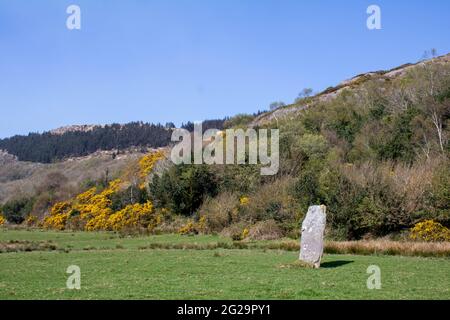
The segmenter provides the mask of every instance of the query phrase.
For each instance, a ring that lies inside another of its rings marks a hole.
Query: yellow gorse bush
[[[64,230],[69,222],[77,221],[79,224],[84,225],[85,231],[110,230],[117,231],[144,228],[151,231],[161,223],[162,216],[154,212],[152,202],[131,204],[118,211],[112,210],[112,196],[120,190],[126,183],[119,179],[109,182],[108,187],[100,192],[94,187],[76,196],[73,200],[56,203],[52,208],[49,216],[44,219],[43,227],[53,229]],[[163,157],[163,152],[157,152],[153,154],[144,156],[139,162],[142,178],[150,173],[155,163]]]
[[[178,230],[178,233],[182,235],[184,235],[196,233],[196,230],[195,225],[193,221],[189,221],[189,222]]]
[[[71,208],[71,204],[68,202],[57,202],[52,208],[50,212],[50,215],[44,219],[43,225],[45,228],[49,228],[53,229],[62,230],[65,228],[66,223],[69,216],[69,211]]]
[[[244,196],[240,198],[240,205],[243,206],[247,206],[245,205],[249,204],[249,197],[245,196]]]
[[[432,220],[428,220],[418,223],[412,228],[411,228],[409,236],[412,240],[416,240],[430,242],[446,241],[450,241],[450,230],[444,226],[439,223]]]
[[[29,215],[26,219],[27,220],[25,222],[27,226],[33,226],[37,224],[38,220],[38,218],[37,217],[33,215]]]
[[[161,222],[162,216],[154,213],[152,204],[149,200],[146,204],[135,204],[126,206],[125,208],[113,214],[109,217],[107,222],[108,228],[112,230],[119,231],[127,228],[131,229],[139,227],[145,227],[149,231],[153,231]]]
[[[182,235],[191,234],[193,234],[206,233],[207,227],[207,221],[206,216],[201,216],[198,222],[189,221],[189,222],[178,230],[178,233]]]
[[[4,224],[6,221],[6,220],[0,213],[0,226]]]
[[[120,189],[121,180],[115,180],[110,183],[108,188],[97,194],[93,188],[77,196],[73,202],[61,202],[54,205],[49,216],[45,218],[43,227],[61,230],[65,229],[68,221],[71,219],[78,219],[84,223],[86,231],[111,230],[118,231],[126,229],[146,228],[150,231],[154,229],[161,221],[161,217],[154,213],[153,207],[151,201],[144,204],[131,204],[119,211],[115,212],[111,209],[112,203],[111,196]]]
[[[196,228],[199,233],[205,233],[207,228],[207,221],[206,216],[201,216],[199,220],[196,224]]]
[[[242,240],[247,238],[249,234],[249,230],[248,228],[244,228],[244,229],[242,233],[241,238]]]
[[[150,174],[153,169],[155,164],[160,160],[164,158],[164,152],[162,151],[157,151],[157,152],[146,155],[142,157],[139,161],[139,163],[140,173],[139,173],[141,180],[145,181],[145,180],[149,174]],[[145,185],[141,184],[141,188]]]

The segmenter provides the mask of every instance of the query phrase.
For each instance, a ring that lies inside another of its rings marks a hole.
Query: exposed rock
[[[71,132],[88,132],[94,130],[94,129],[100,127],[104,127],[101,125],[68,125],[70,126],[66,126],[51,130],[50,133],[56,135],[63,135],[64,133]]]
[[[6,151],[0,149],[0,165],[5,165],[11,163],[16,162],[18,161],[16,156],[10,154]]]

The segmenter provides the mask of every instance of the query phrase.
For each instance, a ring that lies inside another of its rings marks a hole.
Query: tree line
[[[176,127],[172,122],[165,125],[139,122],[132,122],[124,125],[118,124],[114,124],[102,126],[97,126],[88,131],[68,131],[62,134],[56,134],[51,132],[37,133],[31,133],[27,135],[18,135],[0,140],[0,150],[5,150],[9,153],[16,156],[21,161],[26,161],[44,163],[49,163],[71,157],[85,156],[90,154],[99,150],[124,150],[131,147],[146,147],[155,148],[167,146],[171,140],[172,129]],[[204,120],[204,128],[208,128],[212,126],[216,128],[221,129],[225,120]],[[193,124],[190,121],[182,126],[188,129],[193,129]]]

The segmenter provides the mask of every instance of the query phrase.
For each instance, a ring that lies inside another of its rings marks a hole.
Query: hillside
[[[327,208],[327,237],[339,240],[384,237],[407,237],[411,228],[431,219],[440,231],[450,226],[450,56],[446,55],[415,64],[410,64],[386,71],[369,72],[355,77],[312,97],[305,98],[292,105],[257,115],[238,115],[229,119],[207,121],[202,128],[259,127],[280,129],[280,168],[275,176],[262,177],[257,165],[188,165],[172,166],[167,159],[156,174],[150,174],[166,155],[162,152],[149,152],[148,146],[167,146],[172,126],[150,125],[139,123],[98,127],[84,126],[61,129],[58,133],[32,134],[26,137],[15,137],[0,141],[0,148],[10,151],[1,155],[0,200],[11,221],[23,221],[31,214],[45,219],[35,223],[58,229],[107,230],[143,232],[217,233],[237,239],[265,240],[286,237],[298,238],[299,226],[310,204],[324,204]],[[447,239],[449,232],[445,231],[437,238]],[[192,130],[192,122],[183,126]],[[20,161],[28,158],[35,162]]]
[[[141,149],[165,147],[169,145],[172,131],[175,126],[172,122],[165,125],[140,122],[132,122],[125,124],[95,125],[72,125],[59,128],[43,133],[31,133],[25,136],[18,135],[0,140],[0,149],[16,157],[21,161],[28,161],[38,163],[50,163],[63,160],[72,157],[78,157],[88,155],[98,151],[109,151],[113,150],[122,151],[132,148],[143,148]],[[202,121],[203,131],[212,128],[222,129],[226,119],[212,119]],[[186,129],[192,131],[194,126],[193,122],[188,121],[187,123],[183,123],[181,127]]]
[[[96,181],[100,179],[105,179],[105,175],[108,174],[110,179],[114,178],[128,166],[143,156],[142,150],[132,149],[120,153],[116,150],[106,151],[99,151],[83,157],[69,158],[64,161],[48,164],[19,161],[14,157],[6,153],[0,152],[0,203],[19,197],[28,197],[44,191],[41,189],[46,186],[50,179],[58,178],[61,181],[53,181],[59,184],[59,188],[63,189],[67,192],[66,197],[69,196],[78,189],[80,185],[87,184],[91,181]]]
[[[343,81],[334,87],[330,87],[314,96],[270,112],[264,113],[254,119],[249,126],[253,127],[260,126],[271,122],[276,119],[282,119],[286,117],[295,117],[295,114],[304,110],[311,106],[320,102],[327,102],[336,98],[340,94],[345,91],[352,91],[357,90],[370,81],[375,81],[381,84],[397,79],[403,78],[411,72],[418,68],[425,68],[431,65],[441,65],[445,66],[450,64],[450,54],[445,55],[428,60],[415,63],[408,63],[398,67],[389,70],[385,70],[369,72],[355,76],[348,80]]]
[[[112,150],[125,150],[131,147],[155,148],[167,146],[170,141],[171,133],[170,128],[157,124],[153,124],[138,122],[134,122],[123,125],[116,124],[101,126],[73,126],[57,129],[52,132],[38,133],[31,133],[26,136],[16,136],[0,140],[0,150],[6,151],[10,154],[15,156],[21,161],[27,161],[43,163],[49,163],[67,158],[85,156],[101,150],[105,151]]]

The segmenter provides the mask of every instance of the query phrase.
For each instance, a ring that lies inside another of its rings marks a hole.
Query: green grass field
[[[50,241],[59,249],[52,251],[39,251],[0,253],[0,299],[450,299],[450,258],[430,258],[386,256],[325,255],[321,269],[316,270],[303,268],[295,264],[299,253],[290,251],[255,249],[214,249],[210,250],[154,249],[142,249],[152,244],[194,243],[207,244],[232,241],[214,236],[187,236],[167,235],[131,238],[122,238],[112,233],[81,233],[10,230],[2,229],[0,233],[0,243],[25,240],[32,241]],[[66,270],[69,265],[78,265],[81,269],[81,290],[70,290],[66,288]],[[366,281],[369,276],[366,272],[368,265],[378,265],[381,269],[382,288],[378,290],[367,290]]]

